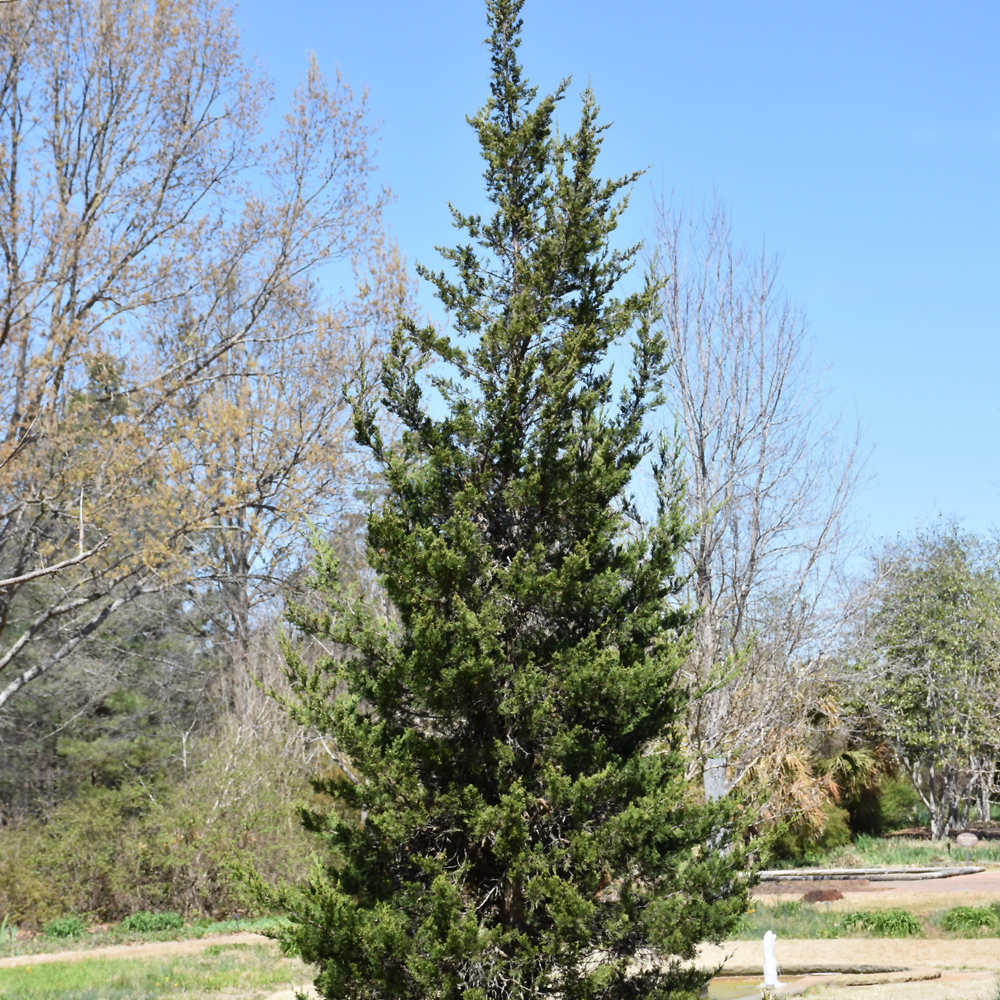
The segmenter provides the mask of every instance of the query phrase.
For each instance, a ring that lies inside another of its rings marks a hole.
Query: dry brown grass
[[[779,965],[802,967],[814,963],[826,965],[846,965],[852,963],[874,965],[932,966],[943,970],[1000,972],[1000,939],[884,939],[846,938],[842,939],[778,940],[776,951]],[[726,961],[727,967],[761,967],[762,945],[757,941],[728,942],[721,946],[703,945],[699,950],[698,964],[712,967]],[[865,997],[875,996],[866,992]]]

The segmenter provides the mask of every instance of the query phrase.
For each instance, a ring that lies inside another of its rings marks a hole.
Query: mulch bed
[[[959,832],[971,832],[975,834],[982,840],[1000,840],[1000,823],[992,821],[990,822],[972,822],[961,830],[953,830],[949,838],[953,841]],[[924,826],[922,827],[912,827],[887,833],[883,835],[888,838],[902,838],[926,840],[931,840],[930,827]]]

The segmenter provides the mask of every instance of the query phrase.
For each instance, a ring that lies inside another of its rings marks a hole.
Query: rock
[[[802,896],[802,902],[808,903],[831,902],[845,898],[843,893],[836,889],[819,889],[809,891]]]

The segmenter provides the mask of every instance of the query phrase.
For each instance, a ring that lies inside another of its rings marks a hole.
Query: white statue
[[[763,965],[764,987],[767,991],[777,989],[782,985],[778,979],[778,972],[775,952],[776,936],[774,932],[769,930],[765,933],[763,941]]]

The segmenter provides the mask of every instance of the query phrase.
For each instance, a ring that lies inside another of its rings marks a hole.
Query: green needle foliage
[[[341,585],[333,553],[319,544],[313,583],[325,610],[292,604],[286,616],[297,629],[347,652],[309,667],[286,641],[294,717],[318,728],[349,762],[345,779],[321,785],[340,808],[305,820],[329,842],[329,861],[304,889],[271,890],[247,873],[261,900],[293,914],[284,945],[320,967],[317,987],[328,998],[648,998],[689,996],[706,977],[681,968],[699,941],[726,936],[745,909],[749,872],[731,802],[706,805],[697,785],[687,782],[681,723],[687,696],[677,677],[689,646],[692,613],[680,603],[677,559],[687,538],[673,449],[662,443],[654,467],[659,489],[658,514],[645,524],[627,491],[638,466],[655,446],[643,423],[661,400],[665,345],[654,331],[656,286],[617,299],[611,293],[636,256],[608,247],[634,175],[608,183],[593,176],[603,130],[588,90],[577,131],[561,136],[552,119],[568,83],[539,101],[517,61],[522,0],[489,0],[492,96],[471,123],[479,138],[493,213],[488,220],[453,212],[469,242],[443,252],[458,278],[428,272],[461,340],[403,322],[382,371],[383,403],[405,429],[398,443],[386,445],[374,410],[357,405],[356,433],[382,466],[387,494],[367,520],[368,557],[393,612]],[[606,355],[624,339],[633,345],[631,374],[617,401]],[[432,418],[423,396],[430,383],[443,402],[441,419]]]

